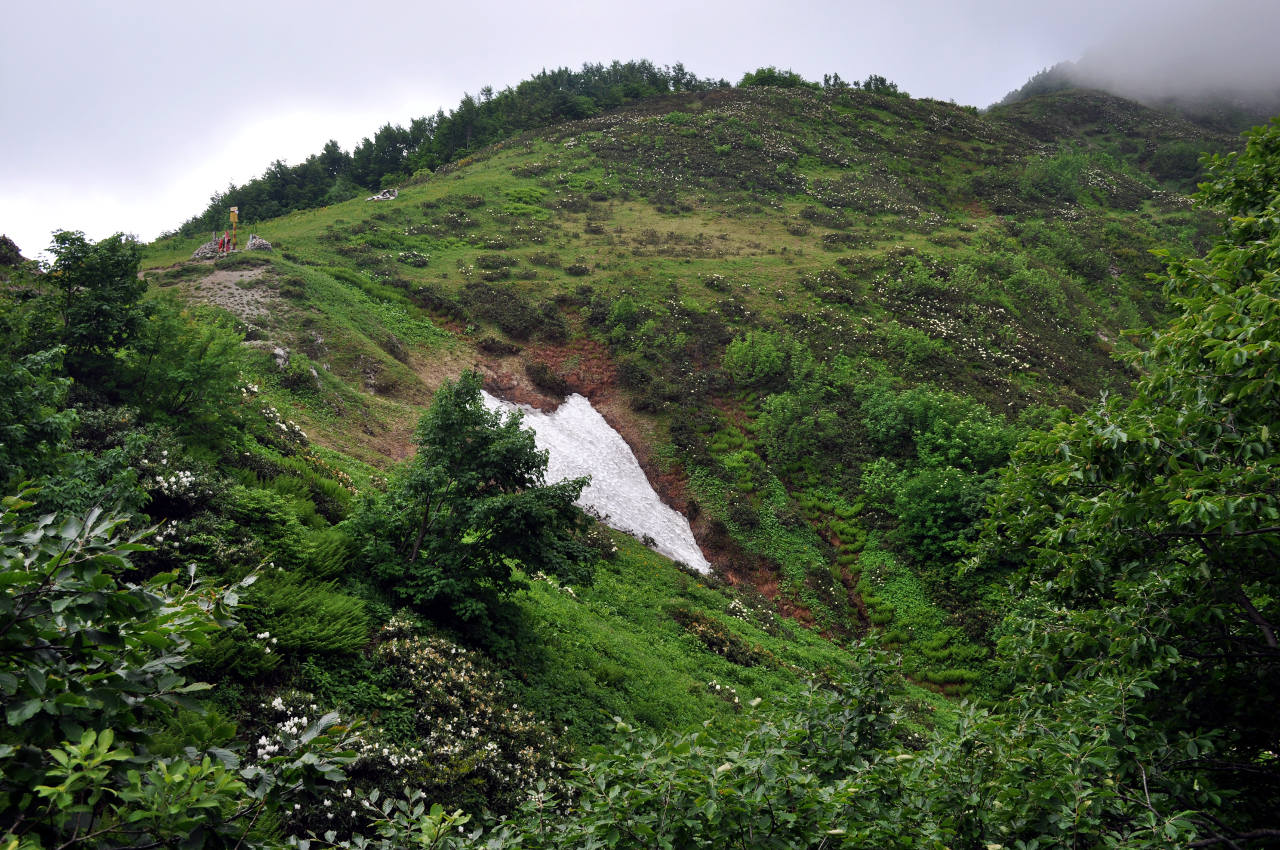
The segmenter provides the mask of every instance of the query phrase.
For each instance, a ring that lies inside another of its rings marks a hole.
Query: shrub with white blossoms
[[[350,770],[356,782],[396,793],[405,785],[425,790],[427,798],[454,809],[508,811],[520,801],[527,790],[541,780],[559,789],[563,772],[567,769],[552,731],[508,694],[504,680],[480,656],[438,636],[418,636],[414,620],[398,614],[381,629],[376,654],[380,662],[402,672],[413,711],[413,746],[376,740],[367,732],[357,746],[358,758]]]
[[[411,250],[398,253],[398,259],[401,263],[415,267],[424,267],[428,265],[430,261],[429,255],[416,251]]]
[[[259,705],[265,722],[265,729],[251,748],[248,763],[264,761],[287,749],[291,743],[299,738],[307,728],[310,721],[320,717],[322,713],[317,704],[311,701],[311,695],[296,691],[289,691]],[[261,633],[258,639],[264,639]]]
[[[344,768],[352,762],[352,748],[358,739],[335,712],[323,712],[310,694],[291,689],[259,704],[256,716],[260,724],[241,764],[245,775],[280,772],[281,764],[297,758],[297,767],[313,763],[306,752],[318,735],[334,735],[335,749],[328,755],[336,768],[327,770],[322,781],[317,777],[285,789],[286,802],[280,814],[285,818],[284,828],[291,837],[300,838],[311,832],[328,830],[339,826],[348,832],[367,828],[370,816],[357,805],[358,796],[351,788]],[[269,635],[259,633],[258,640],[269,641]]]
[[[715,680],[712,680],[707,683],[708,692],[730,703],[736,707],[740,705],[740,701],[736,689],[728,685],[722,685]]]
[[[263,416],[286,436],[295,441],[301,443],[308,443],[308,437],[293,420],[284,418],[274,406],[268,405],[260,410]]]
[[[186,504],[191,506],[212,494],[212,488],[197,471],[187,468],[183,468],[186,464],[179,458],[171,456],[167,449],[148,457],[144,455],[138,462],[140,482],[153,498],[161,498]]]
[[[542,571],[538,571],[530,577],[531,581],[536,582],[542,582],[568,596],[576,600],[578,598],[576,593],[569,585],[561,585],[556,578],[548,575]]]

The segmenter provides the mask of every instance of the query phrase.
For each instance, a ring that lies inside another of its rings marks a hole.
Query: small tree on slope
[[[504,416],[483,406],[479,376],[471,371],[441,387],[414,432],[418,453],[398,470],[384,495],[368,503],[351,524],[367,568],[401,600],[424,612],[482,626],[489,625],[498,602],[520,586],[512,571],[517,565],[530,575],[541,570],[578,584],[590,582],[594,552],[578,538],[587,520],[574,503],[587,479],[545,484],[546,454],[536,449],[532,432],[522,429],[519,415]]]

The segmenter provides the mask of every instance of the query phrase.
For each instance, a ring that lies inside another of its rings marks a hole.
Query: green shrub
[[[506,334],[517,340],[528,340],[543,322],[538,310],[524,297],[514,290],[476,282],[467,284],[458,298],[470,313],[495,324]]]
[[[540,251],[531,253],[528,258],[530,263],[534,265],[549,268],[560,268],[561,262],[559,255],[552,252],[544,252]]]
[[[552,730],[515,702],[502,678],[483,656],[437,636],[418,636],[416,621],[398,613],[378,632],[375,659],[382,668],[393,670],[411,712],[398,739],[367,734],[357,748],[357,761],[349,768],[354,781],[396,793],[407,784],[425,790],[432,799],[446,806],[509,812],[535,785],[559,789],[565,756]]]
[[[510,200],[516,203],[535,206],[541,203],[547,195],[547,190],[531,186],[523,186],[507,190],[506,197]]]
[[[556,398],[563,399],[570,391],[569,384],[544,361],[533,361],[525,363],[525,372],[534,385]]]
[[[786,340],[778,334],[761,330],[750,330],[743,336],[732,341],[726,349],[723,365],[730,378],[741,387],[770,387],[779,385],[789,374],[791,348]]]
[[[269,641],[269,648],[283,653],[306,654],[336,654],[356,652],[368,642],[368,620],[362,601],[336,590],[333,585],[313,582],[293,573],[267,571],[263,578],[250,588],[245,597],[246,607],[245,626],[260,641]]]
[[[483,253],[476,256],[475,265],[481,269],[492,270],[504,268],[509,268],[518,265],[518,258],[514,256],[500,253]]]
[[[490,335],[486,335],[478,340],[476,344],[479,349],[491,354],[504,355],[512,355],[518,353],[522,350],[521,346],[501,340]]]
[[[260,542],[275,565],[290,569],[300,566],[304,557],[303,541],[306,533],[288,499],[268,491],[235,486],[228,489],[225,510],[227,517],[235,522],[242,535],[250,536]]]
[[[348,575],[353,556],[353,541],[343,530],[330,528],[310,534],[306,542],[303,568],[307,577],[321,581],[335,580]]]

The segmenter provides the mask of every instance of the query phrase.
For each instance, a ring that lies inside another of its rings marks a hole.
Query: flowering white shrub
[[[408,251],[400,252],[397,257],[401,263],[415,267],[424,267],[428,265],[430,261],[429,255],[416,251]]]
[[[555,589],[576,600],[577,596],[576,592],[568,585],[561,585],[555,577],[547,575],[544,571],[538,571],[529,579],[534,582],[542,582]]]
[[[707,683],[708,692],[736,706],[740,705],[739,697],[736,689],[731,686],[719,684],[716,680],[712,680]]]
[[[375,653],[381,662],[401,672],[413,706],[414,739],[412,745],[378,740],[366,733],[357,746],[358,757],[351,771],[357,780],[397,791],[406,784],[424,790],[428,797],[449,807],[460,806],[473,810],[483,805],[498,812],[516,805],[526,790],[541,781],[559,788],[561,774],[566,768],[551,730],[507,693],[505,682],[480,656],[438,636],[418,636],[412,618],[397,614],[381,629]]]
[[[307,444],[309,439],[305,432],[292,419],[285,419],[274,406],[270,405],[261,409],[261,413],[267,421],[274,425],[288,441],[300,444]]]
[[[191,469],[179,468],[182,463],[180,459],[170,457],[170,452],[166,448],[157,454],[151,453],[150,457],[144,456],[138,460],[140,482],[153,498],[160,497],[170,501],[186,503],[189,508],[212,494],[212,486],[197,472]]]

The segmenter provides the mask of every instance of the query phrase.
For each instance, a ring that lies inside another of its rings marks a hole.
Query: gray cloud
[[[1200,80],[1276,79],[1274,58],[1264,62],[1261,43],[1280,31],[1280,2],[1249,0],[1210,4],[1148,0],[897,0],[801,0],[616,3],[580,0],[545,3],[492,0],[485,4],[376,0],[362,4],[329,0],[279,0],[229,8],[154,0],[28,0],[7,11],[0,37],[0,94],[5,105],[0,145],[0,226],[29,254],[44,248],[54,227],[80,228],[97,238],[119,229],[151,238],[201,210],[212,192],[249,179],[278,157],[295,163],[334,137],[347,148],[379,126],[454,107],[463,93],[512,85],[543,68],[641,58],[735,81],[747,70],[773,63],[815,79],[834,71],[849,80],[882,73],[913,94],[985,106],[1042,69],[1096,47],[1109,73],[1139,74],[1150,87],[1194,67]],[[1203,7],[1238,24],[1214,28],[1204,21]]]
[[[1280,91],[1280,5],[1272,0],[1228,0],[1224,2],[1189,6],[1174,17],[1149,16],[1125,30],[1109,33],[1102,41],[1084,52],[1075,69],[1086,81],[1113,91],[1148,100],[1182,97],[1189,98],[1228,91],[1242,96],[1275,95]]]

